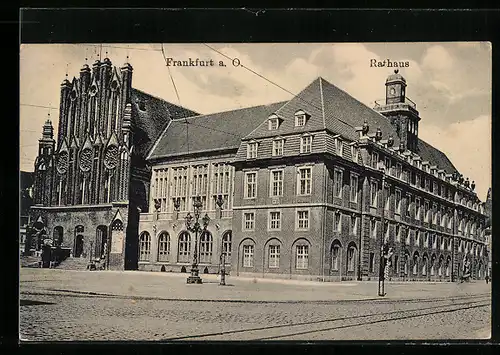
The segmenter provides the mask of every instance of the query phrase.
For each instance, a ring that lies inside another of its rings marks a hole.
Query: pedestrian
[[[486,275],[485,280],[486,280],[486,284],[490,283],[489,282],[489,275]]]

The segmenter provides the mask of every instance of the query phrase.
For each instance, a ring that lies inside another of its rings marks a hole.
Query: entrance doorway
[[[74,256],[77,257],[81,257],[84,250],[84,238],[82,235],[78,235],[76,236],[75,245],[75,252]]]
[[[96,259],[103,258],[106,256],[107,242],[107,227],[103,225],[97,227],[96,234],[95,251],[95,255]]]

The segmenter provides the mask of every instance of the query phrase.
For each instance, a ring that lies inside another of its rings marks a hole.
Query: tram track
[[[475,295],[459,298],[464,302],[454,302],[459,300],[455,298],[448,298],[448,304],[433,306],[398,310],[386,312],[377,312],[352,316],[339,317],[307,322],[280,324],[268,326],[225,331],[192,335],[163,339],[167,341],[190,340],[227,340],[230,336],[235,335],[241,340],[286,340],[288,338],[317,333],[335,331],[333,330],[355,327],[368,326],[373,324],[390,322],[439,314],[461,311],[471,309],[491,306],[491,298],[488,296],[479,296]]]

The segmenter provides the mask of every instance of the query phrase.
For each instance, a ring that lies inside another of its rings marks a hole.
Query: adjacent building
[[[31,172],[20,171],[20,228],[19,243],[20,253],[24,253],[26,249],[27,251],[31,250],[31,246],[25,244],[27,234],[29,230],[30,220],[30,208],[33,203],[33,173]]]
[[[173,118],[192,116],[196,113],[132,88],[132,67],[128,62],[119,68],[112,65],[110,59],[106,58],[102,61],[96,61],[91,68],[86,64],[82,67],[78,78],[73,78],[71,82],[66,79],[61,83],[58,133],[56,141],[50,119],[45,123],[39,145],[39,151],[35,162],[34,205],[31,209],[34,233],[30,236],[66,250],[74,257],[82,257],[94,260],[112,269],[137,269],[139,213],[148,211],[148,197],[151,174],[145,159],[148,151]]]
[[[44,125],[35,166],[34,205],[30,212],[35,234],[52,240],[53,244],[68,248],[74,257],[91,256],[107,268],[189,272],[196,249],[201,273],[219,272],[222,252],[226,255],[227,270],[233,275],[332,281],[378,279],[381,251],[392,247],[393,253],[389,261],[388,278],[395,280],[454,280],[462,274],[465,264],[471,262],[473,277],[484,277],[488,264],[485,205],[478,199],[472,184],[460,174],[445,154],[418,137],[420,117],[416,104],[406,96],[406,80],[396,71],[386,79],[386,97],[371,109],[320,76],[289,101],[205,115],[177,106],[132,88],[132,68],[129,63],[118,69],[107,59],[82,68],[79,77],[62,83],[59,128],[56,142],[50,120]],[[193,212],[193,196],[202,200],[201,216],[210,218],[207,228],[197,235],[186,229],[185,216]]]

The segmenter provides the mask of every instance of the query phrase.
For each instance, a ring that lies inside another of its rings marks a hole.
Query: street
[[[36,269],[22,268],[20,275],[20,340],[32,341],[139,340],[178,341],[223,340],[370,340],[481,339],[489,338],[491,306],[491,285],[481,281],[466,283],[386,283],[386,297],[377,297],[377,281],[331,283],[227,277],[227,286],[219,286],[217,275],[203,275],[204,285],[186,285],[187,274],[98,271],[69,271],[53,269]]]

